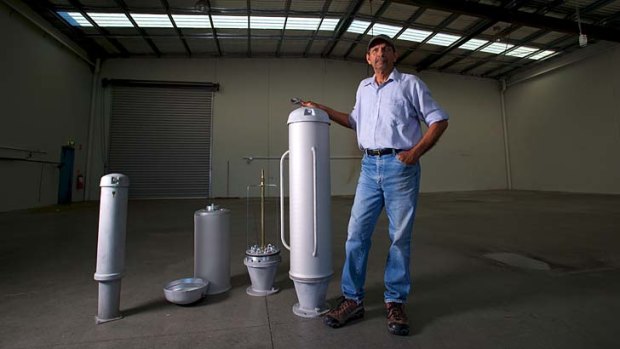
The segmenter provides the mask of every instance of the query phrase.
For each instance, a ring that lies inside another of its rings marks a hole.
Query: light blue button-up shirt
[[[413,75],[401,73],[394,68],[384,85],[377,85],[374,76],[363,80],[358,87],[355,106],[349,116],[350,125],[356,132],[360,149],[378,149],[383,148],[410,149],[419,142],[422,136],[420,121],[424,122],[427,126],[442,120],[447,120],[448,116],[432,98],[429,90],[422,80]]]

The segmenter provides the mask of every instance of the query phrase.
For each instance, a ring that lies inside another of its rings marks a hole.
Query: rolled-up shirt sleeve
[[[416,78],[413,88],[414,88],[414,96],[417,97],[414,105],[417,110],[419,120],[423,122],[428,126],[429,126],[436,122],[449,119],[448,115],[438,104],[432,97],[430,91],[424,82],[420,79]]]

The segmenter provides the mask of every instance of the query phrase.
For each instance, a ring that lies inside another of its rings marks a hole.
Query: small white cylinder
[[[194,219],[194,277],[203,279],[209,282],[209,288],[207,294],[212,295],[222,293],[227,291],[231,288],[230,279],[230,236],[229,231],[230,211],[210,204],[206,209],[202,209],[195,212]]]
[[[120,298],[121,280],[124,271],[127,206],[128,196],[129,178],[121,174],[109,174],[102,177],[100,182],[101,190],[96,271],[93,278],[99,282],[99,289],[98,312],[95,323],[103,323],[121,318],[120,309]]]

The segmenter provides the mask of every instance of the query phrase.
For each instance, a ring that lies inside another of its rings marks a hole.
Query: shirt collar
[[[386,81],[386,82],[391,80],[398,81],[401,79],[401,73],[394,67],[387,80]],[[373,76],[367,79],[366,80],[364,86],[367,86],[372,84],[376,84],[374,73]]]

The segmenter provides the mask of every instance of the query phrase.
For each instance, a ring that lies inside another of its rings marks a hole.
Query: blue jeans
[[[365,295],[364,287],[366,275],[368,256],[371,245],[371,239],[378,217],[385,206],[389,224],[389,235],[391,243],[385,267],[384,278],[385,287],[384,298],[385,302],[394,302],[405,303],[410,290],[410,273],[409,268],[411,239],[419,189],[420,173],[419,163],[407,165],[397,159],[396,155],[370,156],[365,154],[362,160],[361,172],[357,187],[349,223],[347,240],[345,246],[346,259],[343,269],[341,284],[343,296],[361,303]]]

